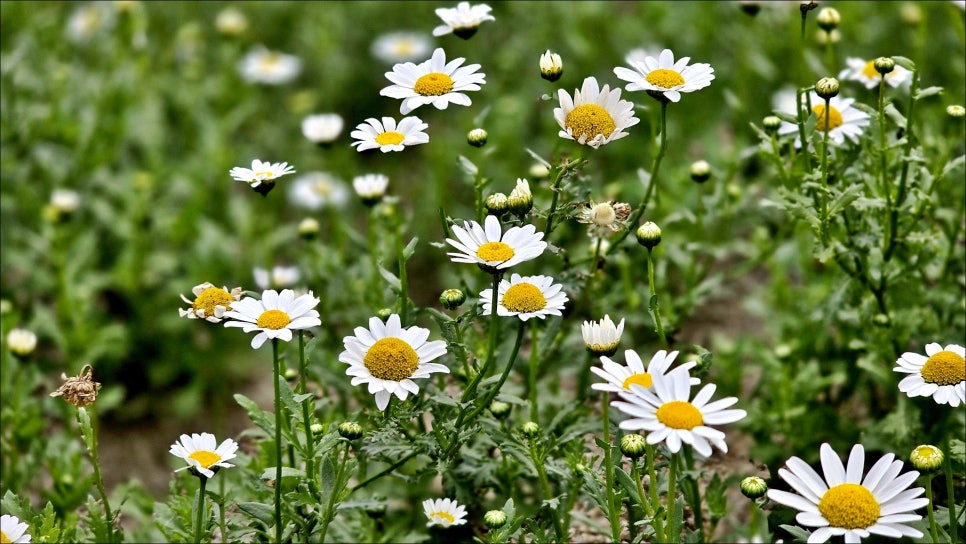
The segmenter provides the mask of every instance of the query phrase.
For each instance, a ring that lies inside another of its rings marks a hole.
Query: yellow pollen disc
[[[827,131],[826,126],[825,104],[819,104],[811,108],[817,117],[816,129],[822,131]],[[843,119],[841,114],[834,106],[829,106],[828,118],[829,130],[837,128],[843,124]]]
[[[0,531],[0,543],[5,544],[11,543],[12,541],[7,536],[4,532]]]
[[[446,94],[452,91],[454,83],[451,77],[445,74],[437,72],[433,72],[422,76],[414,83],[414,91],[419,94],[425,96],[438,96]]]
[[[652,385],[652,378],[648,372],[634,374],[625,379],[622,385],[625,390],[630,390],[630,385],[636,384],[649,389]]]
[[[610,136],[616,128],[616,124],[608,111],[604,108],[596,104],[584,104],[574,108],[566,117],[564,124],[566,128],[571,129],[572,136],[579,141],[584,135],[589,140],[602,133],[605,138]]]
[[[258,327],[276,330],[281,329],[288,325],[291,321],[291,318],[283,311],[275,309],[265,311],[261,314],[256,323]]]
[[[196,451],[189,455],[189,458],[196,460],[204,468],[208,468],[222,459],[217,453],[201,450],[203,451]]]
[[[864,529],[874,524],[880,516],[880,505],[871,492],[864,486],[854,483],[845,483],[830,488],[822,497],[818,505],[819,511],[832,527],[837,527],[851,530],[859,528]]]
[[[439,511],[441,512],[434,512],[433,515],[435,517],[441,518],[449,522],[451,525],[455,520],[454,516],[448,513],[449,512],[445,512]]]
[[[408,40],[399,40],[392,45],[392,49],[394,53],[398,56],[403,57],[408,57],[412,55],[415,47],[414,43]]]
[[[547,302],[539,288],[532,284],[528,283],[518,283],[508,288],[503,297],[500,303],[508,310],[519,313],[529,313],[538,311],[546,308]]]
[[[411,377],[417,369],[419,364],[418,356],[414,349],[406,342],[396,337],[386,337],[379,340],[369,348],[363,360],[364,365],[374,377],[385,380],[398,381]]]
[[[256,172],[255,175],[256,177],[260,177],[273,178],[275,174],[271,171],[265,171],[263,172]]]
[[[953,352],[943,350],[929,357],[923,366],[921,370],[922,377],[926,382],[940,385],[954,385],[963,382],[966,377],[966,359]]]
[[[504,262],[512,258],[515,254],[514,250],[509,245],[502,242],[488,242],[481,245],[477,250],[476,255],[481,259],[488,262]]]
[[[701,412],[689,402],[685,401],[671,401],[663,404],[656,412],[656,416],[659,421],[668,427],[678,429],[690,430],[703,424],[703,418]]]
[[[862,70],[861,73],[865,76],[871,79],[875,79],[881,76],[880,75],[874,66],[874,60],[869,60],[866,64]]]
[[[665,89],[670,89],[684,84],[685,82],[684,78],[676,71],[662,68],[650,72],[645,78],[652,85]]]
[[[205,316],[211,316],[215,315],[215,307],[220,305],[230,310],[230,304],[235,300],[226,290],[214,287],[210,287],[203,290],[197,297],[192,305],[194,311],[203,310]]]
[[[395,131],[385,131],[375,137],[375,141],[380,145],[397,145],[403,142],[405,138],[403,134]]]
[[[264,68],[268,68],[278,63],[281,58],[279,54],[273,53],[268,53],[261,57],[259,62],[260,66]]]

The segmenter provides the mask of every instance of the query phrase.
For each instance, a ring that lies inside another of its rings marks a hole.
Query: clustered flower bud
[[[490,406],[489,409],[492,415],[498,419],[504,419],[510,414],[512,407],[510,404],[502,401],[493,401]]]
[[[892,58],[888,57],[879,57],[874,60],[873,65],[876,71],[884,76],[885,75],[892,72],[895,67],[895,62]]]
[[[465,302],[466,296],[461,290],[455,289],[448,289],[443,291],[439,298],[441,305],[448,310],[455,310]]]
[[[467,141],[469,145],[476,147],[483,147],[487,142],[488,135],[487,131],[481,128],[474,128],[468,132],[467,137]]]
[[[702,183],[708,180],[711,174],[711,168],[708,162],[700,160],[693,163],[690,168],[691,179],[698,183]]]
[[[495,529],[504,526],[507,522],[507,516],[502,510],[490,510],[485,513],[483,517],[484,524],[488,527]]]
[[[540,57],[539,65],[541,73],[541,77],[551,82],[557,81],[562,75],[563,68],[562,64],[562,60],[559,54],[551,52],[549,49]]]
[[[528,421],[521,426],[521,433],[526,437],[532,439],[540,434],[541,429],[538,423],[532,421]]]
[[[503,193],[498,192],[490,195],[485,200],[485,206],[490,214],[498,216],[506,212],[509,208],[508,197]]]
[[[782,121],[779,117],[773,115],[769,115],[764,118],[762,122],[764,127],[767,132],[772,133],[778,130],[781,125]]]
[[[637,239],[640,244],[650,250],[660,244],[662,232],[660,228],[654,222],[648,221],[640,226],[636,232]]]
[[[836,78],[830,77],[825,77],[816,82],[815,87],[816,94],[818,94],[823,99],[828,100],[838,95],[839,91],[839,82]]]
[[[360,424],[355,422],[347,421],[342,423],[338,427],[338,431],[341,436],[349,440],[354,440],[363,437],[363,430]]]
[[[528,180],[518,177],[515,188],[511,192],[507,199],[509,211],[521,217],[529,213],[533,206],[533,196],[530,190]]]
[[[646,442],[644,437],[639,434],[634,433],[625,435],[620,439],[620,449],[623,455],[631,459],[636,459],[642,456],[645,451]]]
[[[58,390],[50,393],[51,397],[63,396],[66,401],[79,408],[86,406],[95,402],[101,384],[92,380],[92,366],[86,363],[76,377],[68,377],[65,373],[61,373],[64,383]]]
[[[840,23],[840,15],[838,11],[833,8],[826,7],[820,10],[817,16],[817,22],[820,28],[821,28],[827,32],[830,32],[838,27]]]
[[[384,322],[393,314],[393,308],[382,308],[377,311],[377,317]]]
[[[931,445],[919,445],[910,453],[910,462],[916,469],[925,473],[931,473],[939,470],[944,461],[944,453],[938,448]]]
[[[765,495],[768,489],[766,481],[759,477],[755,476],[751,476],[743,479],[740,483],[741,492],[750,499],[755,500]]]
[[[320,423],[314,423],[310,425],[310,429],[313,434],[317,436],[322,434],[324,431],[324,426]]]
[[[298,224],[298,233],[303,239],[310,240],[315,239],[319,233],[320,227],[318,220],[310,217],[306,217]]]

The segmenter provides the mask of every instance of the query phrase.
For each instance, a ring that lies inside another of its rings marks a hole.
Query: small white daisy
[[[390,64],[413,61],[426,58],[432,50],[433,42],[428,36],[422,33],[406,31],[398,31],[379,36],[372,44],[370,51],[372,55],[382,61]]]
[[[625,321],[623,317],[617,326],[606,314],[600,322],[590,321],[585,321],[581,327],[582,337],[586,348],[596,355],[611,355],[615,353],[620,342],[624,326]]]
[[[67,23],[65,31],[68,39],[73,42],[80,43],[87,40],[101,29],[105,29],[112,25],[113,20],[110,16],[110,10],[105,10],[102,4],[92,2],[83,5],[74,10]]]
[[[423,131],[429,126],[416,116],[403,117],[398,124],[393,117],[382,117],[381,121],[375,118],[370,118],[356,126],[355,130],[350,133],[351,137],[359,140],[349,145],[357,147],[357,151],[363,151],[371,149],[379,149],[384,153],[392,151],[403,151],[408,146],[423,144],[429,142],[429,136]]]
[[[583,82],[581,89],[576,89],[573,98],[562,88],[558,92],[560,107],[554,109],[553,114],[561,129],[558,134],[560,137],[573,140],[583,145],[587,145],[595,149],[610,142],[627,136],[626,128],[637,124],[639,120],[634,116],[632,103],[621,99],[621,88],[611,90],[607,84],[601,90],[595,77],[588,77]]]
[[[853,445],[846,466],[829,444],[825,443],[819,448],[824,479],[810,466],[799,457],[791,457],[777,473],[796,493],[769,488],[767,495],[771,501],[800,510],[795,520],[805,527],[818,527],[808,538],[808,543],[823,543],[833,536],[844,536],[845,543],[857,543],[873,534],[882,537],[900,538],[904,536],[918,539],[923,537],[923,533],[904,524],[923,519],[912,511],[928,505],[927,498],[917,498],[926,491],[921,487],[907,489],[919,475],[915,470],[899,475],[904,463],[889,453],[880,458],[863,478],[865,454],[862,444]]]
[[[238,69],[242,77],[248,82],[276,85],[287,83],[297,77],[301,71],[301,60],[295,56],[267,50],[264,46],[256,46],[238,63]]]
[[[283,266],[275,265],[271,271],[258,267],[253,268],[253,277],[256,285],[259,289],[264,290],[271,288],[284,288],[293,286],[302,278],[298,267],[294,266]]]
[[[916,353],[906,352],[896,362],[897,366],[892,369],[896,372],[910,374],[901,380],[898,386],[899,390],[910,397],[931,396],[939,404],[948,404],[954,407],[966,402],[966,349],[962,346],[951,344],[943,348],[938,342],[925,345],[926,356]]]
[[[447,498],[434,500],[428,499],[424,500],[422,504],[424,509],[425,514],[428,519],[427,527],[434,526],[439,526],[447,528],[453,525],[462,525],[466,523],[466,511],[464,506],[459,504],[454,500]]]
[[[216,16],[215,25],[217,31],[227,36],[239,36],[248,30],[248,20],[244,13],[233,7],[229,7],[220,11]]]
[[[371,206],[381,200],[385,194],[389,183],[389,178],[382,174],[367,174],[354,177],[352,182],[354,190],[364,203]]]
[[[26,532],[29,528],[28,524],[23,522],[15,516],[4,514],[0,518],[0,541],[7,543],[18,544],[31,542],[31,536]]]
[[[261,194],[265,194],[273,188],[276,180],[280,177],[288,174],[295,173],[294,167],[289,166],[287,162],[277,163],[264,162],[258,159],[253,160],[251,169],[242,167],[233,167],[229,173],[235,180],[246,182],[251,187]]]
[[[536,227],[531,224],[521,227],[513,226],[503,234],[499,219],[495,216],[487,215],[483,226],[474,221],[464,222],[462,227],[453,225],[452,230],[457,240],[446,239],[447,243],[459,251],[448,254],[453,262],[476,264],[487,273],[495,273],[520,263],[540,256],[547,247],[547,243],[542,240],[543,232],[536,232]]]
[[[309,172],[296,178],[290,186],[288,195],[290,202],[294,205],[312,210],[317,210],[324,207],[342,208],[348,201],[350,192],[346,183],[328,172]]]
[[[874,67],[875,59],[867,61],[860,58],[852,57],[846,59],[847,68],[840,72],[838,78],[844,80],[851,80],[858,81],[864,84],[867,89],[872,89],[878,86],[882,76]],[[910,84],[912,77],[912,72],[896,64],[891,72],[885,75],[885,82],[890,86],[894,88]]]
[[[560,316],[564,307],[564,303],[569,300],[566,294],[562,291],[562,285],[553,283],[553,277],[540,275],[523,277],[513,272],[510,281],[501,280],[498,289],[498,296],[497,315],[502,316],[517,316],[523,321],[536,317],[543,319],[548,315]],[[483,315],[491,315],[493,303],[493,288],[484,290],[480,294],[480,298],[483,305]]]
[[[436,27],[433,31],[433,36],[440,36],[451,33],[463,39],[467,39],[474,35],[478,29],[479,25],[486,21],[492,21],[496,19],[490,14],[491,8],[485,4],[470,5],[469,2],[459,2],[456,8],[437,8],[435,12],[445,24]]]
[[[217,442],[214,435],[210,433],[193,433],[192,435],[182,434],[179,441],[175,442],[170,448],[169,453],[185,460],[189,465],[175,470],[177,471],[188,469],[201,474],[208,478],[212,478],[218,469],[232,467],[235,465],[225,462],[236,457],[236,453],[239,447],[237,443],[231,439],[226,439],[216,447]]]
[[[478,91],[485,82],[485,74],[477,72],[480,64],[473,64],[460,67],[466,59],[459,57],[447,63],[445,53],[442,48],[437,48],[430,59],[417,65],[409,62],[394,65],[392,72],[386,72],[385,76],[394,84],[380,90],[380,95],[403,100],[400,111],[404,116],[421,105],[431,104],[438,109],[446,109],[450,103],[465,106],[471,105],[473,101],[463,92],[468,91]]]
[[[846,137],[854,143],[858,143],[858,138],[870,121],[869,115],[856,108],[852,107],[853,98],[832,97],[829,102],[828,123],[828,130],[825,123],[826,111],[825,101],[813,91],[810,95],[810,103],[812,107],[812,113],[817,117],[816,130],[820,132],[828,131],[830,141],[837,145],[843,145]],[[786,121],[782,123],[778,130],[779,135],[798,133],[798,125]],[[795,146],[800,147],[801,142],[796,138]]]
[[[629,63],[632,69],[618,67],[613,70],[618,79],[629,82],[625,87],[627,91],[647,91],[652,97],[678,102],[681,98],[680,93],[692,92],[709,86],[714,78],[712,67],[706,63],[688,64],[690,57],[682,57],[675,63],[673,53],[668,49],[664,49],[657,59],[648,56],[642,61]]]
[[[190,306],[185,309],[179,308],[179,316],[191,319],[203,319],[213,323],[222,322],[225,312],[231,309],[233,303],[239,300],[242,292],[241,286],[230,290],[226,287],[218,288],[209,282],[205,282],[192,288],[192,292],[195,297],[193,301],[187,298],[182,293],[181,299]]]
[[[690,402],[691,379],[686,369],[678,368],[666,374],[656,373],[651,374],[652,388],[648,389],[636,384],[630,384],[631,392],[620,392],[620,398],[627,402],[616,401],[610,404],[632,417],[620,423],[619,428],[627,430],[647,430],[646,440],[650,445],[665,442],[671,454],[680,451],[682,443],[691,445],[698,454],[708,458],[712,453],[712,445],[724,452],[728,451],[724,433],[709,426],[732,423],[746,417],[747,411],[739,409],[725,410],[739,400],[735,397],[728,397],[708,403],[716,388],[715,384],[705,384]]]
[[[313,308],[321,301],[310,293],[296,297],[293,290],[286,289],[279,293],[274,290],[264,290],[260,301],[248,296],[232,304],[232,310],[224,313],[224,317],[232,319],[225,322],[225,327],[242,327],[245,333],[259,331],[250,344],[256,350],[268,339],[280,339],[287,342],[293,338],[292,331],[310,328],[321,325],[318,311]]]
[[[433,372],[449,373],[449,369],[444,365],[430,362],[446,353],[446,341],[427,341],[430,330],[416,326],[403,329],[398,314],[391,314],[384,324],[377,316],[369,319],[369,328],[359,327],[354,328],[355,336],[348,336],[343,339],[345,350],[339,356],[339,361],[350,365],[345,374],[352,376],[351,385],[368,384],[368,392],[374,395],[378,410],[385,410],[393,393],[404,402],[409,393],[418,394],[419,388],[413,379],[430,377]]]
[[[623,366],[615,362],[605,355],[600,357],[602,368],[592,367],[591,371],[608,382],[591,384],[591,389],[619,393],[633,393],[631,386],[636,385],[649,389],[653,386],[653,374],[665,375],[670,371],[670,367],[679,352],[673,351],[669,353],[664,350],[660,350],[653,355],[645,371],[642,359],[634,350],[629,349],[624,352],[627,365]],[[696,366],[696,362],[689,362],[678,366],[675,370],[681,369],[688,371]],[[689,385],[697,385],[701,380],[689,376]]]
[[[301,130],[306,139],[314,143],[321,145],[328,144],[334,141],[342,131],[344,124],[343,118],[339,115],[335,113],[329,113],[327,114],[316,114],[305,117],[301,123]]]

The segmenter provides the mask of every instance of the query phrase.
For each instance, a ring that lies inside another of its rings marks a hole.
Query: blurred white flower
[[[370,51],[373,56],[382,61],[390,64],[415,61],[426,58],[432,50],[433,42],[430,37],[422,33],[406,31],[387,33],[379,37],[372,43]]]
[[[436,27],[433,31],[433,36],[440,36],[452,33],[460,38],[467,39],[474,35],[482,22],[496,20],[490,13],[491,8],[485,4],[470,5],[469,2],[460,2],[456,8],[437,8],[435,12],[445,24]]]
[[[246,81],[274,85],[287,83],[297,77],[301,71],[302,63],[298,57],[278,52],[271,51],[260,45],[254,48],[239,62],[238,67],[240,74]]]
[[[265,269],[257,267],[253,268],[253,276],[257,287],[263,290],[271,288],[279,288],[292,286],[300,280],[300,273],[298,268],[294,266],[289,267],[279,266],[274,266],[270,272]]]
[[[238,36],[244,33],[248,28],[248,21],[245,15],[239,10],[233,7],[229,7],[222,10],[216,15],[215,26],[218,32],[228,36]]]
[[[342,131],[344,124],[343,118],[338,114],[331,113],[327,114],[320,114],[310,115],[304,118],[301,124],[301,129],[303,134],[309,141],[319,144],[326,144],[330,143],[336,139]]]
[[[868,89],[872,89],[878,86],[882,75],[874,68],[875,59],[867,61],[863,59],[854,57],[850,57],[846,59],[847,68],[840,72],[838,78],[857,81],[861,82]],[[896,64],[891,72],[885,75],[885,82],[893,88],[902,86],[906,86],[911,82],[912,76],[912,72]]]
[[[315,171],[306,173],[296,178],[290,186],[289,193],[289,199],[292,204],[312,210],[316,210],[325,207],[341,208],[348,202],[349,190],[345,182],[326,172]]]
[[[386,176],[381,174],[367,174],[365,175],[357,176],[352,180],[353,187],[358,196],[368,205],[373,204],[381,200],[385,193],[390,179]]]

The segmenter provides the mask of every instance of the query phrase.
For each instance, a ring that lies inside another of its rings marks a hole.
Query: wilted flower
[[[78,408],[86,406],[95,402],[101,384],[93,381],[92,374],[93,370],[91,364],[85,364],[82,368],[79,374],[75,377],[68,377],[64,372],[61,379],[65,381],[58,390],[50,393],[51,397],[63,396],[66,401]]]
[[[179,308],[179,316],[191,319],[204,319],[213,323],[221,322],[225,312],[231,309],[232,303],[239,300],[242,292],[241,287],[235,287],[229,291],[227,287],[218,288],[209,282],[205,282],[192,288],[192,292],[195,297],[193,301],[180,294],[181,299],[191,307],[184,309]]]
[[[616,203],[611,201],[596,203],[592,199],[588,204],[582,207],[580,214],[577,218],[578,222],[591,225],[591,234],[598,237],[614,232],[618,232],[626,228],[626,223],[631,211],[630,205],[626,203]]]

